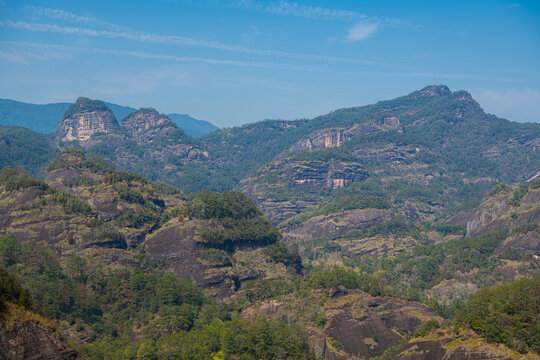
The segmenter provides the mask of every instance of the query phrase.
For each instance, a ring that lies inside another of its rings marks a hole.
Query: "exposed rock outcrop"
[[[474,236],[489,230],[500,228],[508,225],[513,226],[520,224],[535,223],[540,223],[540,188],[528,190],[526,194],[519,200],[514,200],[514,189],[505,190],[495,195],[487,197],[474,212],[470,213],[467,225],[467,235]]]
[[[329,290],[328,296],[321,306],[315,306],[316,300],[310,306],[304,317],[313,312],[326,319],[324,325],[319,327],[308,325],[309,330],[308,334],[310,344],[318,356],[331,360],[370,358],[381,355],[390,347],[399,343],[404,336],[414,334],[423,323],[428,320],[442,321],[442,319],[426,306],[415,302],[407,301],[386,297],[374,297],[359,290],[350,290],[342,287]],[[288,318],[300,315],[289,313],[291,306],[285,298],[281,303],[276,302],[264,303],[255,309],[249,308],[241,315],[245,318],[258,314],[263,314],[268,318]],[[320,290],[313,293],[314,297],[320,300],[323,295]],[[298,322],[305,322],[310,320],[300,317]]]
[[[10,312],[5,319],[0,320],[0,360],[47,360],[51,359],[66,360],[89,360],[89,358],[81,354],[71,346],[55,332],[49,320],[30,312],[15,305],[10,305]]]
[[[138,141],[147,141],[159,135],[165,135],[168,133],[177,129],[176,125],[166,115],[160,114],[154,109],[150,108],[141,109],[127,116],[122,120],[121,125],[128,130],[129,135]],[[161,129],[154,129],[157,127],[161,127]]]
[[[237,188],[252,198],[273,223],[278,223],[295,215],[313,205],[313,202],[292,198],[285,200],[281,199],[277,194],[285,188],[289,187],[301,192],[316,192],[326,187],[335,189],[346,186],[353,182],[363,181],[368,177],[368,173],[364,166],[359,163],[333,160],[328,162],[320,161],[278,161],[265,166],[258,171],[255,175],[240,182]],[[269,197],[267,193],[274,194]]]
[[[212,246],[197,241],[199,236],[197,228],[211,225],[202,220],[180,221],[174,218],[158,230],[147,237],[144,243],[145,250],[165,269],[172,272],[180,278],[188,278],[202,288],[208,296],[217,296],[223,299],[231,296],[241,287],[242,283],[248,280],[267,278],[281,278],[286,276],[286,269],[284,265],[272,262],[262,251],[262,246],[252,245],[236,246],[226,251],[216,248],[229,259],[224,262],[216,262],[204,258],[201,254],[204,250],[212,249],[217,250]]]
[[[359,123],[353,125],[345,128],[336,128],[324,129],[313,132],[305,139],[298,142],[289,148],[289,151],[306,150],[334,147],[340,146],[343,142],[355,136],[362,135],[367,135],[379,132],[384,132],[392,130],[403,131],[403,126],[398,117],[392,116],[385,116],[380,119]]]
[[[283,233],[286,238],[295,239],[308,240],[325,237],[325,238],[336,239],[341,237],[352,230],[366,228],[381,222],[392,219],[392,211],[385,209],[354,209],[335,214],[315,217],[297,226],[284,229]]]
[[[538,355],[531,353],[525,354],[521,354],[500,344],[489,343],[484,339],[476,334],[471,330],[467,330],[461,329],[456,333],[448,329],[434,330],[431,334],[424,337],[412,339],[409,343],[400,349],[394,354],[383,357],[384,360],[509,360],[513,359],[528,360],[538,359]]]
[[[74,104],[70,106],[63,116],[61,124],[57,125],[56,136],[57,141],[81,141],[88,140],[94,134],[100,132],[106,133],[118,127],[118,123],[111,110],[102,102],[98,100],[92,100],[83,97],[79,97]]]

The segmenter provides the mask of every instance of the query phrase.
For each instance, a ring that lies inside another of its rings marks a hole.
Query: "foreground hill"
[[[48,249],[59,256],[62,263],[74,255],[91,259],[95,267],[114,263],[128,265],[133,261],[133,254],[129,250],[141,245],[162,265],[184,278],[190,278],[210,293],[222,297],[230,295],[247,279],[279,275],[286,270],[268,260],[260,249],[277,241],[280,235],[246,196],[240,193],[227,193],[219,196],[206,192],[187,202],[179,190],[168,185],[150,182],[135,174],[118,172],[104,160],[93,156],[85,157],[80,150],[71,150],[63,153],[49,165],[46,183],[24,176],[15,169],[6,167],[1,173],[0,218],[0,235],[13,234],[19,242],[26,242],[35,247]],[[260,265],[257,270],[252,263],[257,261]],[[266,271],[261,264],[269,262]],[[172,253],[182,254],[171,257]]]

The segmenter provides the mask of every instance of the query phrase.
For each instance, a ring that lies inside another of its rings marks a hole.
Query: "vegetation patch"
[[[59,156],[52,161],[47,168],[47,172],[64,169],[72,168],[81,170],[86,169],[94,172],[107,174],[114,171],[114,166],[102,157],[90,154],[86,156],[83,149],[77,148],[68,148],[62,152]]]
[[[70,117],[79,112],[84,111],[96,111],[109,112],[111,111],[107,105],[103,102],[99,100],[92,100],[88,98],[84,97],[79,97],[65,112],[62,117],[61,121]]]
[[[185,215],[191,218],[203,220],[197,223],[198,241],[215,246],[227,246],[241,244],[259,244],[266,245],[274,243],[280,238],[279,231],[275,228],[246,195],[238,192],[225,192],[221,194],[208,192],[203,192],[190,201],[179,211],[181,215]]]
[[[227,266],[231,265],[231,259],[229,255],[224,250],[218,249],[211,248],[207,249],[202,249],[199,254],[200,259],[213,265],[223,266]]]
[[[474,330],[486,337],[487,340],[504,344],[523,353],[529,348],[540,354],[540,340],[539,336],[540,318],[540,276],[532,279],[523,279],[509,285],[501,285],[490,289],[486,287],[475,294],[466,302],[463,310],[460,314],[459,318],[466,323]]]

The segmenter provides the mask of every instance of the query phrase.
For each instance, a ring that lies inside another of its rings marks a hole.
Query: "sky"
[[[339,108],[364,105],[404,95],[430,84],[446,84],[454,91],[467,89],[487,112],[517,122],[540,122],[540,1],[306,1],[279,0],[273,1],[246,0],[58,1],[0,0],[0,97],[34,103],[73,102],[79,95],[134,107],[153,107],[164,113],[186,113],[197,118],[207,120],[220,127],[229,127],[269,119],[287,119],[310,118]]]

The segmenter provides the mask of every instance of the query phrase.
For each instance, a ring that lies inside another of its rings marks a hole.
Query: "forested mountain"
[[[192,117],[186,114],[181,114],[173,113],[167,115],[175,124],[181,128],[190,136],[194,137],[198,137],[203,136],[219,128],[207,121],[203,120],[199,120]]]
[[[482,359],[539,358],[540,272],[540,124],[517,124],[485,113],[466,91],[451,92],[446,86],[430,86],[400,98],[362,107],[343,109],[309,120],[268,120],[235,128],[218,130],[196,139],[188,135],[168,117],[151,108],[139,109],[119,118],[106,103],[81,97],[60,116],[55,135],[42,135],[20,127],[0,127],[0,203],[0,310],[6,339],[26,333],[45,340],[49,349],[74,357],[78,351],[94,359],[176,358],[255,359],[357,359]],[[75,350],[54,336],[47,326],[55,328],[75,346]]]

